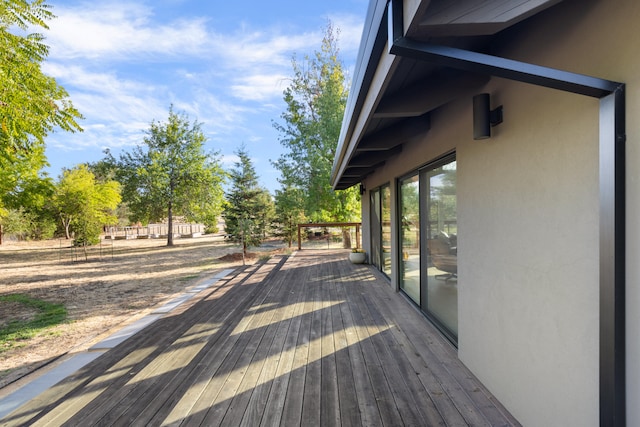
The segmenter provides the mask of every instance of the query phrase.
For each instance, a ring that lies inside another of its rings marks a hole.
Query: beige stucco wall
[[[505,107],[505,122],[490,141],[469,146],[459,151],[458,217],[460,232],[458,250],[461,288],[459,304],[460,337],[459,356],[526,426],[571,425],[598,425],[598,184],[597,101],[515,83],[495,82],[488,88]]]
[[[459,357],[526,426],[570,425],[595,426],[599,423],[598,327],[599,323],[598,268],[598,100],[499,79],[493,79],[484,89],[493,95],[492,103],[504,105],[504,123],[495,129],[493,138],[485,141],[471,140],[471,96],[441,108],[432,115],[432,130],[422,138],[404,146],[402,153],[366,180],[369,189],[393,180],[453,149],[457,150],[458,167]],[[512,38],[501,53],[508,57],[627,83],[627,353],[628,425],[640,425],[640,380],[640,252],[638,219],[640,215],[640,119],[640,15],[640,6],[633,0],[620,0],[613,9],[607,1],[566,2],[531,21],[533,33]],[[544,22],[537,31],[532,24]]]

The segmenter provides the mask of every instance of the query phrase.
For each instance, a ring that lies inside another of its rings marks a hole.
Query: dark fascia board
[[[356,120],[361,110],[380,58],[383,52],[387,39],[386,33],[387,13],[387,0],[372,0],[369,5],[362,36],[351,88],[345,109],[342,126],[331,175],[332,186],[336,188],[340,168],[348,155],[347,151],[354,129]]]

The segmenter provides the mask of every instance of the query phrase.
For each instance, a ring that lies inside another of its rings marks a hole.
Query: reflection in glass
[[[391,276],[391,197],[390,188],[388,185],[381,188],[381,215],[382,257],[382,271],[389,276]]]
[[[425,196],[427,200],[427,213],[428,217],[426,235],[428,249],[427,270],[427,304],[426,311],[446,327],[453,335],[457,336],[458,325],[457,306],[457,234],[456,162],[454,161],[427,173],[427,178],[426,182],[428,186]]]
[[[381,270],[382,269],[380,260],[381,246],[380,200],[380,190],[374,190],[370,192],[370,209],[371,241],[370,262]]]
[[[413,176],[400,182],[400,225],[401,247],[402,260],[401,264],[400,287],[409,297],[419,304],[420,302],[420,238],[419,179],[418,175]]]

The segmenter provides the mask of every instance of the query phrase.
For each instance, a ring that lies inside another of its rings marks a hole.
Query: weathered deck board
[[[167,315],[3,419],[0,425],[241,425],[246,426],[335,425],[352,426],[405,425],[447,426],[519,425],[458,360],[455,350],[404,297],[392,291],[387,281],[370,267],[349,264],[344,251],[301,251],[282,263],[279,258],[240,270]]]

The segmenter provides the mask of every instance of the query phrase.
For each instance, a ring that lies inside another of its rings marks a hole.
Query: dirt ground
[[[20,293],[51,302],[64,304],[68,312],[68,321],[24,342],[22,346],[0,353],[0,389],[64,354],[85,350],[115,331],[149,313],[154,308],[222,270],[242,265],[239,245],[224,242],[220,236],[205,236],[188,239],[174,239],[175,247],[166,247],[166,240],[159,239],[102,241],[101,245],[89,249],[87,253],[70,248],[67,240],[53,240],[42,242],[4,242],[0,247],[0,295]],[[36,314],[34,310],[17,303],[0,302],[0,327],[12,320],[28,320]],[[247,264],[280,249],[272,244],[254,251]]]

